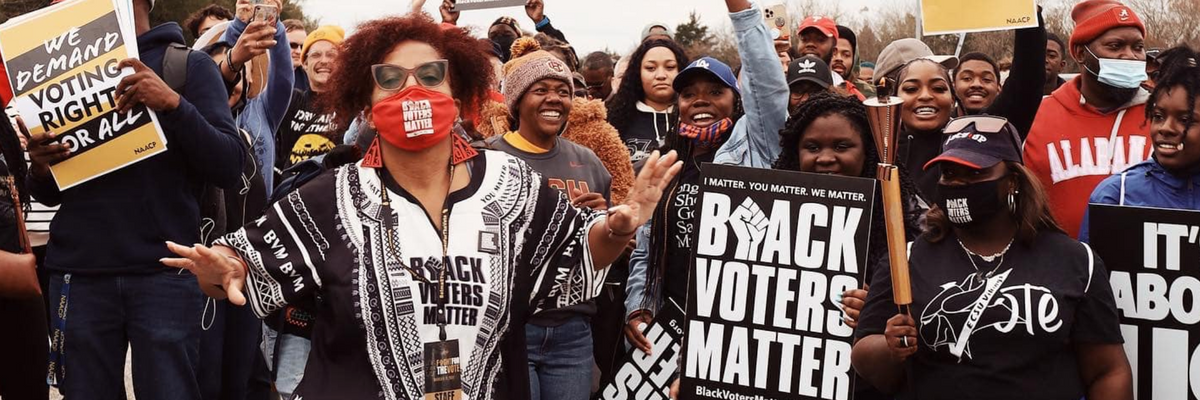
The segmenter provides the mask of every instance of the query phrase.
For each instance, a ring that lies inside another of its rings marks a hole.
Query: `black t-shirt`
[[[276,159],[275,166],[278,170],[283,170],[295,164],[326,153],[333,149],[339,142],[341,138],[332,134],[334,114],[324,112],[316,107],[314,94],[310,91],[294,90],[289,109],[277,133]]]
[[[714,153],[710,153],[704,156],[697,156],[693,162],[686,162],[680,172],[676,183],[664,196],[668,198],[665,208],[665,244],[665,257],[661,262],[666,262],[665,293],[666,297],[673,300],[678,304],[687,304],[687,283],[692,253],[692,233],[695,228],[695,216],[699,207],[701,175],[699,164],[712,161]]]
[[[898,397],[905,399],[1038,399],[1079,400],[1085,389],[1079,375],[1074,343],[1122,344],[1118,316],[1107,273],[1100,259],[1088,247],[1060,233],[1042,232],[1031,245],[1014,242],[1004,257],[988,264],[973,256],[975,267],[952,233],[936,244],[921,238],[914,242],[910,251],[910,271],[913,295],[912,314],[919,328],[918,351],[910,360],[912,375]],[[883,333],[887,320],[898,313],[892,299],[890,271],[882,269],[869,294],[857,333],[859,337]],[[973,312],[981,312],[977,319],[969,318]]]

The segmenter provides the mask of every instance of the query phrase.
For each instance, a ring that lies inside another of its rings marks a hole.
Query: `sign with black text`
[[[457,11],[468,10],[472,10],[507,7],[522,6],[526,5],[526,0],[458,0],[454,3],[453,10]]]
[[[619,368],[614,375],[613,382],[606,383],[596,395],[596,400],[669,400],[669,388],[677,368],[678,355],[683,335],[684,314],[682,310],[674,301],[667,299],[653,320],[641,333],[651,342],[651,353],[647,354],[639,349],[633,348],[628,351]]]
[[[1114,298],[1121,317],[1121,330],[1126,342],[1125,349],[1133,371],[1135,398],[1143,400],[1195,400],[1200,391],[1200,278],[1200,212],[1192,211],[1091,204],[1089,209],[1090,243],[1109,271]]]
[[[132,68],[118,68],[123,59],[138,58],[137,40],[133,33],[128,0],[72,0],[33,12],[0,25],[0,49],[7,72],[4,84],[11,86],[14,96],[12,103],[33,135],[50,132],[57,135],[55,141],[68,147],[70,156],[52,165],[51,172],[59,188],[64,190],[166,151],[166,140],[155,113],[140,104],[125,112],[117,111],[117,84],[125,77],[134,73]]]
[[[850,399],[854,384],[850,358],[853,330],[843,322],[837,296],[847,290],[860,287],[865,268],[876,183],[868,179],[747,168],[708,164],[703,169],[689,289],[680,393],[682,399]]]

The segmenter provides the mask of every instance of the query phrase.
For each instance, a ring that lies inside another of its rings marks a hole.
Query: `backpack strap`
[[[162,77],[164,81],[173,90],[178,93],[182,94],[187,81],[188,63],[188,59],[192,50],[183,44],[175,43],[170,43],[166,49],[164,56],[162,70]]]

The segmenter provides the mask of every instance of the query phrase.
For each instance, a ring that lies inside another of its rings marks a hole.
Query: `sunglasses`
[[[976,132],[987,134],[994,134],[1003,132],[1008,123],[1006,118],[996,116],[980,115],[975,116],[969,116],[957,118],[949,121],[943,131],[947,135],[959,133],[965,130],[973,124]]]
[[[372,75],[376,85],[382,90],[391,91],[398,90],[403,87],[410,75],[414,76],[419,85],[430,88],[441,85],[445,80],[448,68],[448,60],[437,60],[422,64],[412,69],[408,69],[390,64],[377,64],[372,66]]]
[[[290,42],[289,44],[291,49],[294,50],[298,50],[302,48],[302,43],[298,43]]]

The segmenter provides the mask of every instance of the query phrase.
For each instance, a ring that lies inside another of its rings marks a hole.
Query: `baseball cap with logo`
[[[1020,139],[1016,128],[1003,117],[984,115],[977,115],[952,119],[944,129],[945,139],[942,153],[922,166],[926,171],[937,163],[949,162],[975,169],[983,169],[991,167],[1003,161],[1022,163]]]
[[[802,21],[797,30],[797,34],[803,34],[804,31],[808,29],[816,29],[831,38],[838,39],[837,23],[831,18],[822,16],[809,16]]]
[[[923,42],[914,38],[906,38],[894,41],[882,50],[877,59],[875,73],[875,77],[883,77],[893,73],[909,63],[918,59],[927,59],[943,65],[948,70],[952,70],[958,66],[959,62],[956,56],[940,56],[934,55],[931,49]]]
[[[703,57],[694,61],[690,64],[676,76],[673,82],[673,87],[676,92],[680,92],[695,79],[701,76],[707,75],[715,78],[733,90],[740,95],[740,91],[738,87],[736,78],[729,66],[722,62],[712,57]]]
[[[1142,21],[1134,11],[1127,6],[1116,0],[1086,0],[1075,5],[1071,14],[1072,18],[1076,25],[1069,40],[1069,47],[1073,48],[1078,45],[1085,45],[1112,29],[1124,27],[1135,27],[1145,36],[1146,28]]]
[[[822,60],[814,56],[809,55],[794,60],[789,64],[787,72],[787,82],[789,87],[803,81],[808,81],[813,82],[819,85],[823,88],[827,88],[833,85],[830,67]]]

